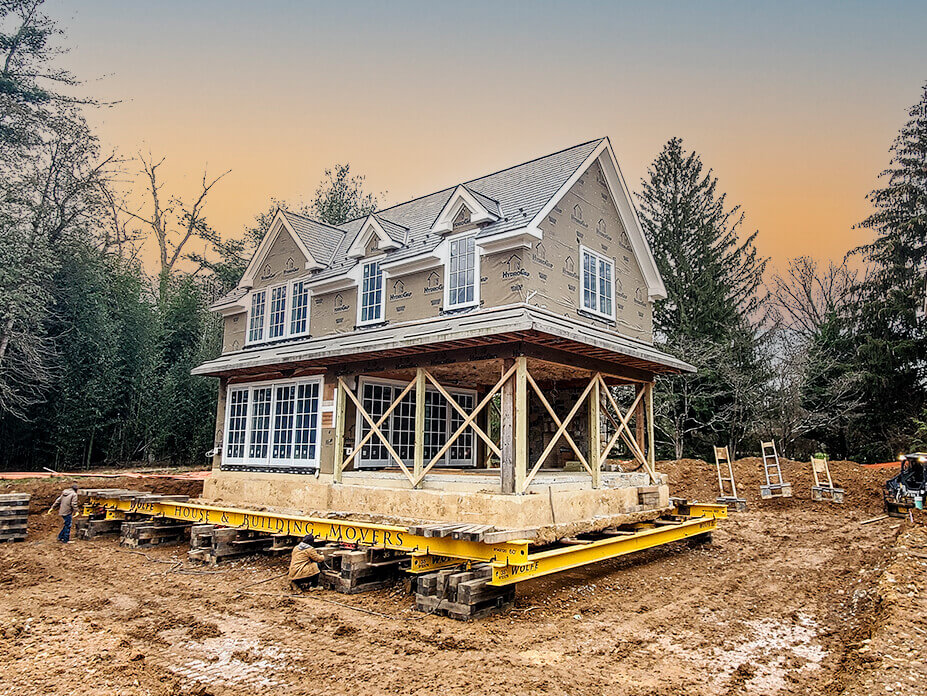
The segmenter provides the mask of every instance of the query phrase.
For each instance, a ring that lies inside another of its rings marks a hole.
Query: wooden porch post
[[[635,426],[635,438],[638,446],[641,452],[646,452],[645,445],[645,412],[647,395],[645,393],[643,398],[639,402],[634,414]],[[646,391],[646,385],[637,383],[635,397],[643,391]]]
[[[336,387],[335,420],[335,429],[333,467],[333,481],[340,484],[342,480],[342,472],[344,456],[346,397],[344,390],[343,382],[339,379]]]
[[[515,494],[514,428],[515,405],[514,400],[514,387],[515,377],[513,374],[504,384],[501,390],[500,407],[500,444],[501,458],[500,465],[501,493]],[[511,359],[506,359],[503,363],[503,374],[511,368],[515,362]]]
[[[651,470],[655,470],[655,438],[654,425],[653,382],[648,382],[645,387],[645,396],[647,420],[647,457]]]
[[[601,453],[600,406],[600,387],[599,376],[595,374],[593,386],[587,398],[588,428],[588,464],[592,471],[592,488],[599,488],[601,477],[601,464],[600,457]]]
[[[425,374],[423,368],[416,368],[415,395],[415,420],[414,443],[414,466],[413,471],[416,489],[422,484],[420,480],[424,466],[425,426],[425,414],[426,408],[425,397],[426,393]]]
[[[519,494],[523,494],[528,471],[528,399],[527,376],[527,358],[523,356],[516,359],[515,390],[515,434],[514,441],[515,451],[514,455],[515,463],[515,491]]]

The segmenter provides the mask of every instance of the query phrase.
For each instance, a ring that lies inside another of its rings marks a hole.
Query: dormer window
[[[479,258],[476,250],[475,235],[471,234],[449,240],[449,254],[446,269],[445,289],[446,287],[445,309],[455,309],[472,306],[479,304]]]
[[[360,291],[360,300],[358,304],[358,325],[365,325],[382,322],[384,313],[383,272],[378,261],[364,263]]]
[[[251,305],[249,315],[249,323],[248,342],[257,342],[263,340],[266,292],[262,290],[252,294],[251,299]]]
[[[273,341],[305,335],[309,332],[309,285],[301,279],[252,292],[248,318],[247,345],[267,341]]]

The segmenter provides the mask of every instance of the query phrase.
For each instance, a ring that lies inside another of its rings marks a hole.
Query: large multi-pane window
[[[449,253],[446,284],[447,289],[447,297],[446,308],[452,308],[466,306],[478,303],[477,256],[475,246],[475,236],[471,235],[466,237],[451,240],[449,246]]]
[[[263,289],[252,293],[248,321],[248,332],[247,343],[251,344],[267,340],[272,341],[304,335],[309,331],[309,304],[310,294],[308,284],[304,281],[293,282]]]
[[[614,262],[610,259],[582,247],[581,251],[582,261],[582,309],[609,318],[614,318]]]
[[[228,392],[223,464],[238,465],[295,467],[302,466],[314,468],[318,465],[321,418],[320,409],[321,379],[314,378],[292,381],[230,386]]]
[[[382,321],[383,313],[383,274],[378,261],[364,263],[360,296],[358,324],[366,324]]]
[[[248,342],[255,342],[263,340],[264,332],[265,309],[266,299],[266,291],[262,291],[254,292],[251,296],[251,305],[249,315],[249,319]]]
[[[464,419],[437,390],[427,388],[425,394],[425,416],[424,453],[426,464],[439,452],[449,438],[462,424]],[[406,465],[411,465],[414,459],[415,437],[415,392],[410,390],[379,428],[396,452]],[[362,379],[360,383],[361,403],[374,422],[378,422],[404,388],[405,384],[381,380]],[[467,467],[475,465],[474,431],[468,426],[436,465],[452,467]],[[397,465],[380,439],[374,434],[362,448],[359,458],[359,466],[371,468]],[[475,392],[453,389],[448,392],[466,412],[472,411],[475,403]],[[357,437],[359,441],[370,431],[370,425],[363,419],[359,419]]]

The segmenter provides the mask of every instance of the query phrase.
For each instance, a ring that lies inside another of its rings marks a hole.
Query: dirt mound
[[[853,461],[831,461],[830,466],[831,475],[835,486],[845,490],[844,507],[875,514],[882,509],[881,491],[884,482],[895,474],[893,469],[866,469]],[[671,495],[706,502],[714,501],[719,493],[717,470],[714,463],[696,459],[683,459],[657,462],[657,470],[668,475]],[[746,457],[733,462],[734,474],[739,496],[745,498],[749,504],[774,505],[788,504],[786,500],[761,501],[760,486],[766,484],[762,459],[758,457]],[[813,478],[810,462],[803,462],[780,458],[780,464],[784,480],[792,484],[793,501],[810,501]]]
[[[157,479],[143,480],[128,477],[107,478],[80,477],[73,480],[80,488],[119,488],[154,492],[163,495],[186,495],[192,498],[202,495],[203,482],[194,480]],[[73,482],[67,478],[55,478],[41,479],[0,480],[0,493],[31,493],[30,514],[38,514],[46,511],[66,486]]]

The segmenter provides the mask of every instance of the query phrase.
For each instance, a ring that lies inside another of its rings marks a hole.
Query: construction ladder
[[[844,496],[844,490],[834,486],[829,469],[828,461],[826,456],[822,458],[812,457],[811,462],[814,481],[812,488],[812,499],[815,501],[831,501],[837,503],[842,503]],[[824,477],[826,477],[826,485],[824,485]]]
[[[761,442],[762,455],[766,484],[760,486],[761,498],[766,499],[777,497],[792,497],[792,488],[790,483],[783,480],[778,454],[774,442]]]
[[[746,509],[746,500],[738,497],[734,476],[730,454],[727,446],[723,447],[714,446],[714,451],[720,491],[720,495],[717,500],[718,503],[727,505],[737,511],[742,511]],[[723,476],[726,468],[727,477]]]

